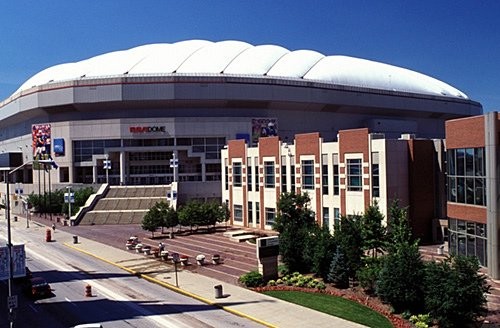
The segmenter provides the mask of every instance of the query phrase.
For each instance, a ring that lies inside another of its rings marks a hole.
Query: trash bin
[[[222,298],[223,296],[223,290],[222,285],[215,285],[214,288],[215,294],[215,298]]]
[[[78,236],[74,235],[73,238],[73,243],[76,244],[78,243]]]
[[[444,247],[445,246],[441,245],[437,247],[437,254],[439,255],[443,255],[443,251]]]

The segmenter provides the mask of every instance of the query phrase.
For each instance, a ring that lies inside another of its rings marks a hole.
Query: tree
[[[314,213],[308,207],[310,199],[307,193],[301,194],[297,194],[293,193],[283,193],[280,198],[277,204],[277,214],[273,229],[279,232],[280,252],[283,261],[292,272],[297,271],[301,272],[308,271],[311,265],[304,254],[308,240],[311,236],[311,229],[316,225]]]
[[[414,240],[407,217],[407,209],[399,207],[399,203],[396,199],[391,205],[389,210],[388,231],[388,240],[387,245],[388,255],[383,259],[381,268],[378,279],[376,283],[376,293],[381,299],[390,303],[396,311],[417,311],[422,310],[423,298],[422,281],[424,273],[424,265],[419,251],[418,240]]]
[[[393,252],[398,251],[393,247],[412,241],[413,239],[412,233],[407,216],[407,208],[403,208],[399,206],[399,200],[394,200],[391,205],[389,209],[388,225],[387,230],[387,234],[386,241],[387,239],[386,247],[389,252]]]
[[[426,310],[430,313],[432,317],[438,321],[440,327],[455,327],[464,326],[474,321],[487,310],[486,305],[487,300],[486,295],[489,291],[490,287],[486,281],[486,277],[479,273],[480,264],[476,257],[456,256],[452,256],[441,262],[430,262],[426,264],[424,280],[424,293]]]
[[[384,215],[381,213],[377,202],[376,201],[366,209],[364,214],[362,217],[362,222],[361,229],[362,227],[363,248],[368,251],[370,251],[373,257],[377,257],[378,253],[384,250],[386,230],[382,223],[384,219]]]
[[[382,260],[382,264],[376,284],[376,294],[384,301],[389,302],[396,312],[402,312],[408,310],[413,313],[421,313],[423,301],[422,281],[424,265],[419,252],[418,243],[406,241],[397,245],[397,250],[386,255]]]
[[[157,204],[148,210],[143,219],[141,224],[141,228],[152,233],[152,238],[154,238],[154,233],[161,225],[162,227],[162,219],[160,213],[158,205],[157,207],[158,202]]]
[[[348,262],[344,254],[344,251],[340,245],[336,250],[331,262],[328,275],[327,276],[327,281],[334,283],[337,287],[342,288],[347,288],[349,285],[349,274],[350,270]]]
[[[311,265],[311,270],[319,276],[326,280],[329,273],[332,259],[332,254],[334,254],[336,249],[336,244],[334,239],[327,226],[320,227],[319,225],[315,225],[311,228],[309,238],[306,239],[306,246],[304,254],[305,258]]]
[[[177,226],[179,223],[178,215],[174,208],[167,203],[163,201],[157,203],[153,206],[157,208],[161,223],[162,232],[163,234],[163,229],[164,227],[173,229],[173,227]]]
[[[361,230],[361,216],[354,215],[350,217],[342,216],[340,219],[340,229],[335,230],[334,237],[335,241],[341,252],[345,257],[347,274],[349,278],[355,278],[357,272],[362,266],[362,259],[364,255],[363,248],[363,242]]]

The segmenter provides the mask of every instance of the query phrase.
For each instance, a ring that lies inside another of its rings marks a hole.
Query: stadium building
[[[453,87],[432,77],[406,69],[368,60],[343,56],[327,56],[312,50],[289,50],[277,45],[253,45],[238,41],[213,42],[201,40],[191,40],[168,44],[152,44],[104,54],[81,61],[61,64],[45,69],[31,77],[9,97],[0,103],[0,167],[15,186],[11,191],[26,194],[36,190],[45,179],[45,173],[41,174],[32,160],[52,158],[60,168],[49,171],[49,183],[54,189],[68,186],[109,184],[118,186],[165,185],[177,181],[179,202],[189,198],[221,199],[222,166],[221,150],[231,139],[244,139],[249,146],[256,146],[259,137],[276,136],[284,142],[292,143],[296,134],[317,132],[326,140],[334,140],[341,130],[365,128],[372,133],[382,133],[388,138],[397,138],[406,133],[421,138],[445,138],[445,120],[482,114],[482,106]],[[22,164],[23,168],[9,175],[5,173]]]

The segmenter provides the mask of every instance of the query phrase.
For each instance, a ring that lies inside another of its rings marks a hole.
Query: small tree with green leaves
[[[399,202],[396,198],[391,204],[389,211],[386,241],[387,239],[386,248],[389,252],[394,252],[398,250],[394,248],[403,243],[409,242],[414,240],[409,222],[407,217],[408,211],[406,207],[399,207]]]
[[[337,287],[342,288],[347,288],[349,285],[349,273],[350,271],[349,264],[345,256],[343,251],[342,246],[338,246],[334,254],[330,265],[329,272],[327,276],[327,281],[334,283]]]
[[[331,260],[336,248],[336,244],[334,239],[327,226],[321,227],[318,225],[314,225],[310,231],[309,237],[306,241],[304,256],[309,263],[311,263],[311,270],[319,276],[326,280],[328,273],[329,275]]]
[[[362,222],[361,229],[363,241],[363,248],[371,253],[373,257],[377,257],[377,254],[383,251],[385,247],[385,240],[386,230],[382,223],[383,223],[384,217],[380,210],[377,202],[376,201],[366,209],[362,217]]]
[[[141,228],[146,231],[148,231],[152,233],[152,238],[154,238],[154,233],[158,228],[162,226],[163,223],[159,209],[159,207],[155,205],[150,209],[148,211],[145,215],[143,219],[141,224]]]
[[[362,221],[360,215],[354,215],[349,217],[343,216],[340,219],[340,228],[335,230],[334,237],[337,247],[340,247],[340,250],[344,257],[346,262],[347,276],[354,279],[358,270],[362,267],[362,260],[364,256],[363,246],[362,231],[361,225]]]
[[[430,262],[426,264],[424,280],[424,290],[426,310],[430,313],[432,317],[438,321],[440,327],[462,327],[474,322],[478,317],[485,314],[487,310],[486,305],[487,300],[486,295],[491,287],[487,284],[485,275],[479,273],[480,264],[476,257],[456,256],[452,256],[441,262]]]
[[[283,193],[280,198],[277,205],[278,210],[275,222],[273,225],[273,229],[279,232],[280,252],[283,261],[292,272],[297,271],[302,272],[310,270],[311,264],[305,255],[305,251],[308,240],[311,236],[311,229],[316,225],[314,212],[309,209],[310,198],[307,193],[301,194],[297,194],[293,193]]]
[[[159,217],[160,217],[162,233],[164,233],[163,229],[166,228],[170,228],[173,232],[173,228],[179,224],[178,215],[176,210],[171,206],[167,203],[163,201],[159,202],[158,202],[153,206],[157,208]]]
[[[423,301],[423,293],[422,289],[423,271],[424,265],[419,252],[418,243],[414,242],[404,242],[394,246],[398,250],[389,254],[384,256],[376,285],[376,294],[384,301],[388,302],[398,312],[409,311],[413,313],[421,313]]]

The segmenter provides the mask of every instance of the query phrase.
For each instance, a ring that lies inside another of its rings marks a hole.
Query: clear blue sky
[[[254,44],[276,44],[292,50],[303,49],[315,50],[327,55],[341,54],[373,60],[407,68],[435,77],[461,90],[473,100],[482,103],[485,111],[500,110],[500,0],[440,0],[402,1],[386,0],[380,1],[294,0],[199,0],[141,0],[16,0],[1,2],[0,19],[0,99],[5,99],[32,75],[52,65],[77,61],[108,52],[150,43],[169,43],[191,39],[204,39],[212,41],[239,40]]]

